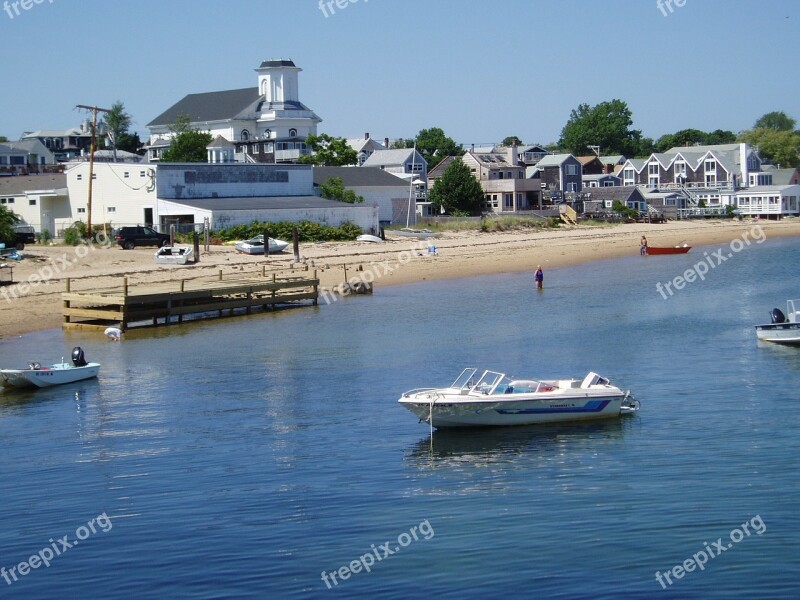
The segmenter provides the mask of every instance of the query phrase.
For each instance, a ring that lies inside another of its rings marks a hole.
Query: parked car
[[[31,244],[36,242],[35,231],[32,226],[26,224],[14,225],[15,236],[13,240],[1,240],[5,245],[7,249],[13,247],[19,250],[24,250],[26,244]]]
[[[118,244],[124,249],[132,249],[138,246],[166,246],[170,244],[170,235],[156,232],[152,227],[136,226],[122,227],[115,230],[115,238]]]

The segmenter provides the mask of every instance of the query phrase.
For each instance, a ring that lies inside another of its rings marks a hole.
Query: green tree
[[[168,149],[163,152],[161,162],[207,162],[207,146],[213,141],[210,133],[199,131],[190,127],[190,120],[188,115],[179,115],[174,124],[170,126],[170,130],[175,134]]]
[[[16,236],[13,226],[20,222],[20,218],[13,212],[8,209],[4,206],[0,205],[0,240],[4,241],[8,247],[12,247]]]
[[[670,134],[666,134],[662,136],[656,141],[655,146],[657,152],[663,152],[671,148],[676,147],[698,145],[709,145],[728,144],[736,141],[736,135],[730,131],[718,129],[709,133],[696,129],[686,129]]]
[[[124,133],[119,136],[116,143],[116,146],[118,150],[129,152],[140,155],[144,155],[144,144],[140,139],[138,133],[131,134],[129,133]]]
[[[422,129],[418,134],[416,138],[416,148],[426,160],[428,164],[428,170],[432,169],[447,156],[461,156],[464,150],[454,140],[447,136],[441,128],[434,127],[429,129]]]
[[[7,142],[8,140],[6,136],[0,136],[0,143]]]
[[[780,131],[794,131],[796,124],[796,120],[790,117],[785,113],[781,111],[775,111],[765,114],[756,121],[753,127],[755,129],[765,128]]]
[[[352,189],[346,189],[341,178],[332,177],[320,185],[320,191],[323,198],[329,199],[352,204],[364,202],[364,197],[357,195]]]
[[[444,171],[442,175],[435,183],[429,193],[429,198],[432,208],[437,212],[453,213],[458,211],[470,214],[479,214],[484,193],[479,183],[472,174],[468,166],[459,158],[451,162]]]
[[[562,149],[575,155],[583,155],[590,154],[589,145],[599,145],[605,154],[622,154],[626,156],[635,156],[639,154],[640,147],[641,131],[630,129],[633,123],[632,114],[626,103],[618,98],[610,101],[602,102],[592,107],[585,103],[572,110],[568,121],[562,130],[559,145]]]
[[[762,127],[745,131],[740,134],[739,140],[758,147],[760,156],[784,167],[800,167],[800,132],[781,130]]]
[[[113,160],[116,162],[117,158],[117,151],[119,139],[122,135],[127,134],[131,123],[131,117],[125,110],[124,105],[121,101],[117,101],[112,106],[109,112],[104,113],[102,123],[106,131],[106,135],[112,143]]]
[[[705,144],[709,145],[730,144],[736,142],[736,134],[731,131],[717,129],[707,134],[707,138]]]
[[[325,166],[337,166],[356,165],[358,162],[358,154],[347,142],[345,138],[335,138],[326,134],[316,135],[312,135],[307,136],[306,143],[312,150],[313,154],[308,156],[302,156],[299,162]]]
[[[519,137],[515,136],[509,136],[504,138],[502,142],[502,146],[523,145],[522,141]]]
[[[414,146],[415,140],[413,139],[408,139],[400,138],[393,141],[390,145],[390,149],[402,149],[411,148]]]

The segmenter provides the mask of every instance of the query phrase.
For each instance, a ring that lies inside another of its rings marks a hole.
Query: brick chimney
[[[369,132],[365,132],[364,136],[364,140],[369,140],[370,136]]]
[[[384,139],[384,145],[386,149],[389,149],[389,138],[387,137],[385,138]]]

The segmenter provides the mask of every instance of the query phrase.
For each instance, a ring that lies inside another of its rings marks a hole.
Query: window
[[[123,175],[124,178],[129,178],[129,172],[127,171],[125,171]]]
[[[289,137],[296,137],[297,135],[297,130],[293,128],[289,130]]]
[[[423,167],[422,163],[416,162],[412,163],[408,163],[407,165],[409,172],[416,173],[420,173],[423,171]]]
[[[15,203],[15,199],[13,198],[8,198],[7,201],[8,204],[13,204]]]
[[[86,208],[77,208],[77,213],[80,214],[86,213]]]
[[[145,177],[145,171],[140,171],[140,177]]]
[[[0,198],[0,204],[6,204],[6,198]]]
[[[504,179],[504,173],[501,171],[497,173],[498,179]]]
[[[629,168],[624,169],[623,174],[623,185],[634,185],[635,179],[634,169],[629,167]]]
[[[521,171],[519,171],[518,174],[519,179],[523,179],[524,177],[524,173]]]
[[[116,210],[115,207],[107,207],[107,212],[110,213],[115,213]]]
[[[573,182],[568,182],[567,185],[567,191],[570,192],[577,192],[577,183]]]
[[[264,133],[264,137],[268,139],[269,138],[272,136],[272,133],[270,129],[266,129]]]
[[[509,193],[505,193],[507,194],[504,194],[504,208],[505,208],[509,209],[513,207],[513,194]]]
[[[23,156],[11,156],[10,159],[10,164],[13,165],[24,165],[25,163],[25,157]]]
[[[245,129],[241,131],[240,138],[243,141],[248,141],[250,136],[249,131]]]
[[[36,206],[37,204],[37,200],[35,199],[29,199],[29,205],[32,206]]]
[[[578,169],[577,165],[572,164],[568,164],[565,171],[567,175],[577,175],[578,173]]]
[[[92,173],[92,180],[96,180],[97,179],[97,175],[96,173]]]
[[[7,157],[3,156],[0,156],[0,164],[7,164]]]

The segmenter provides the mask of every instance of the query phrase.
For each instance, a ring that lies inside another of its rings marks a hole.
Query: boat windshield
[[[483,374],[478,382],[472,387],[472,391],[484,394],[489,394],[493,393],[496,387],[501,383],[505,376],[505,374],[486,370]]]
[[[451,386],[453,388],[459,389],[468,388],[472,388],[475,383],[475,374],[478,370],[475,368],[465,368]]]

